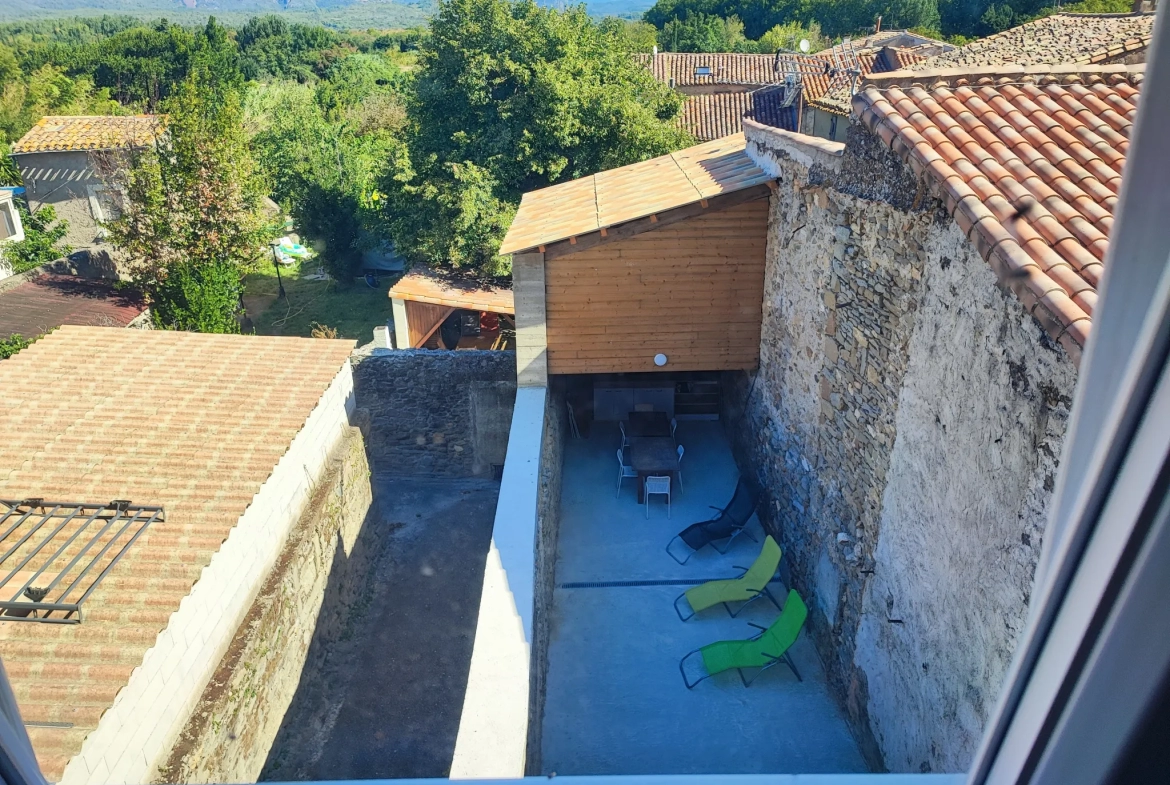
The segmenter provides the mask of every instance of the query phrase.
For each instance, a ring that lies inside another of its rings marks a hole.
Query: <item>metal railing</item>
[[[166,518],[162,506],[135,505],[126,499],[104,503],[53,502],[38,498],[21,500],[0,500],[0,615],[0,621],[27,621],[73,624],[82,622],[82,605],[150,524]]]

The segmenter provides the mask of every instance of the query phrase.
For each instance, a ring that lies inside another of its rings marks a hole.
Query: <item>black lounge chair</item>
[[[745,533],[754,543],[759,541],[745,530],[745,525],[755,512],[758,501],[758,492],[742,478],[738,482],[730,502],[724,508],[710,507],[718,511],[717,515],[709,520],[691,525],[674,537],[666,547],[667,552],[678,564],[685,564],[694,553],[706,546],[710,545],[722,554],[726,552],[732,540],[741,533]],[[671,549],[676,541],[680,541],[691,551],[685,558],[680,560]],[[723,540],[727,541],[722,549],[714,543]]]

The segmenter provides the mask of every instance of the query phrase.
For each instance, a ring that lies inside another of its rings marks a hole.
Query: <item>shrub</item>
[[[209,333],[240,333],[240,327],[237,317],[242,289],[239,266],[230,262],[199,262],[188,261],[172,265],[166,277],[154,287],[151,305],[155,323],[164,328]]]

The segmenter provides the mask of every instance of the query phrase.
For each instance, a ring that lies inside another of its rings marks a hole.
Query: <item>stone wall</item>
[[[541,453],[535,557],[534,609],[529,701],[530,705],[528,732],[526,773],[534,777],[541,772],[542,734],[548,664],[548,649],[551,632],[560,507],[564,445],[568,433],[567,412],[564,393],[555,384],[548,390]]]
[[[350,428],[330,458],[329,465],[289,537],[285,547],[199,701],[156,782],[254,782],[259,775],[304,671],[320,665],[306,660],[309,650],[321,652],[341,633],[350,608],[359,596],[371,560],[382,538],[369,528],[378,517],[370,514],[372,497],[363,439],[357,428]]]
[[[1075,372],[1069,358],[1045,336],[1016,299],[996,286],[994,275],[905,167],[873,138],[855,130],[838,160],[789,146],[784,135],[757,134],[754,152],[782,182],[772,201],[758,376],[729,375],[725,393],[739,459],[760,478],[770,497],[761,517],[785,547],[785,571],[813,608],[808,627],[871,766],[899,771],[964,770],[998,692],[1024,616]],[[1015,422],[1009,436],[1000,425]]]
[[[366,441],[373,469],[380,472],[450,477],[490,475],[504,463],[516,387],[516,360],[513,352],[366,349],[354,355],[354,380],[358,406],[370,412],[371,426]]]

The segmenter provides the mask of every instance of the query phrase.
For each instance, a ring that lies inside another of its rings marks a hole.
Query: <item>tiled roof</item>
[[[786,87],[778,86],[747,92],[703,94],[688,96],[682,112],[678,120],[679,124],[701,141],[708,141],[741,132],[743,128],[743,119],[747,117],[771,126],[795,131],[797,104],[783,105]]]
[[[425,269],[415,269],[402,278],[388,291],[391,298],[490,312],[511,314],[515,313],[514,297],[511,289],[496,287],[486,287],[475,281],[444,275]]]
[[[887,46],[880,49],[857,51],[858,69],[862,78],[871,74],[900,70],[910,65],[925,60],[925,56],[908,49],[899,49]],[[806,99],[810,105],[843,116],[849,115],[855,80],[851,74],[834,71],[827,87],[811,95],[806,94]]]
[[[128,292],[116,290],[111,282],[60,275],[41,275],[0,293],[0,339],[17,333],[31,339],[63,324],[99,326],[126,326],[144,311],[145,305],[140,298]]]
[[[656,158],[611,170],[525,194],[501,247],[500,253],[512,253],[588,233],[768,182],[771,178],[756,166],[746,152],[744,135],[739,133]]]
[[[41,118],[34,127],[12,146],[12,153],[26,153],[107,149],[131,145],[141,145],[149,143],[158,132],[159,120],[155,115],[138,115],[134,116],[46,116]]]
[[[675,87],[682,87],[708,85],[768,85],[782,81],[774,69],[775,56],[770,54],[692,53],[663,52],[656,55],[639,55],[639,59],[647,65],[657,80]]]
[[[1012,64],[1027,65],[1070,65],[1106,63],[1129,54],[1143,51],[1149,47],[1155,14],[1054,14],[970,43],[953,52],[942,54],[910,67],[910,70],[931,70],[956,67],[973,68]]]
[[[854,97],[853,107],[863,124],[906,160],[915,173],[925,176],[959,227],[1028,309],[1077,362],[1090,330],[1144,66],[1003,67],[975,73],[964,67],[932,72],[902,71],[871,79],[872,85]]]
[[[166,507],[166,520],[152,524],[87,601],[84,622],[74,625],[0,621],[0,653],[25,722],[41,723],[28,728],[43,773],[55,782],[127,681],[284,453],[348,357],[353,342],[65,326],[1,363],[3,394],[0,398],[0,498],[103,502],[119,498]]]

